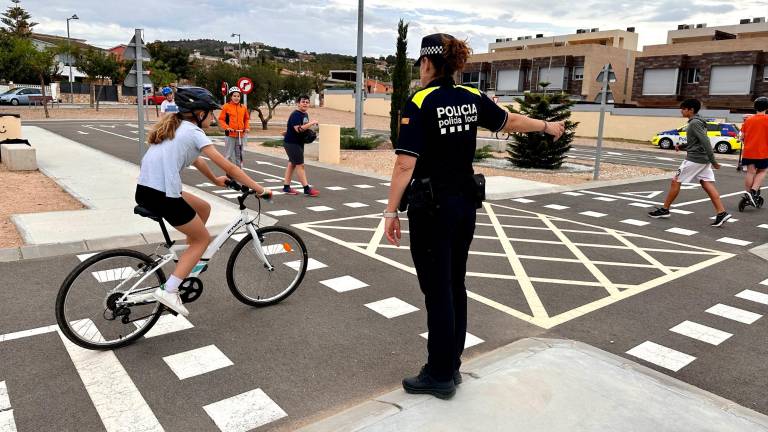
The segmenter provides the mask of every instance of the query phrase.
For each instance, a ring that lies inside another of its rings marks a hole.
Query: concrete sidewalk
[[[407,395],[402,388],[376,398],[322,421],[302,428],[300,432],[377,431],[458,431],[467,432],[514,431],[537,432],[626,431],[671,432],[690,431],[703,432],[768,431],[768,417],[631,361],[579,342],[547,339],[523,339],[468,362],[462,369],[464,380],[453,399],[446,401],[423,395]]]
[[[133,214],[135,185],[139,172],[138,166],[35,126],[23,126],[23,134],[35,147],[40,170],[88,208],[84,210],[22,214],[11,216],[26,245],[16,250],[2,250],[0,260],[30,258],[124,246],[131,246],[163,241],[158,223]],[[234,203],[199,189],[185,185],[184,189],[202,198],[211,204],[212,210],[207,226],[213,235],[217,234],[240,213]],[[262,214],[261,221],[264,225],[273,225],[276,220]],[[168,228],[174,238],[184,237],[170,227]]]

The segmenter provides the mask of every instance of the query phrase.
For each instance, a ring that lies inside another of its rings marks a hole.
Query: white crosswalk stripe
[[[732,336],[733,334],[690,321],[685,321],[670,329],[670,331],[698,340],[717,346]]]
[[[672,371],[677,372],[697,358],[695,357],[652,342],[647,341],[625,352],[628,354]]]
[[[747,324],[752,324],[763,316],[762,315],[727,305],[722,304],[718,304],[706,310],[706,312],[742,323]]]

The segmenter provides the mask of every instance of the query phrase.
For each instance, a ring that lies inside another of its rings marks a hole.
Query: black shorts
[[[304,164],[304,145],[300,144],[285,142],[283,146],[288,156],[290,162],[295,165],[299,165]]]
[[[767,169],[768,167],[768,159],[756,159],[742,158],[742,163],[741,161],[742,166],[745,166],[754,165],[756,169],[762,170],[763,169]]]
[[[171,198],[166,196],[164,192],[141,185],[137,185],[135,196],[135,200],[137,204],[149,210],[165,219],[169,224],[175,227],[183,225],[193,220],[196,215],[195,210],[182,198]]]

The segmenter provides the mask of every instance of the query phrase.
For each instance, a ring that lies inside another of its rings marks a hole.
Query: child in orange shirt
[[[225,147],[224,156],[236,165],[241,168],[243,164],[243,149],[246,143],[246,136],[250,129],[248,108],[240,103],[241,99],[241,90],[237,87],[230,87],[228,101],[222,108],[219,118],[219,123],[221,127],[225,129]]]
[[[763,199],[760,195],[760,188],[763,180],[768,172],[768,116],[766,112],[768,108],[768,97],[758,97],[753,104],[757,113],[745,121],[741,130],[743,139],[742,160],[741,165],[747,167],[747,173],[745,179],[745,187],[746,191],[743,197],[744,203],[758,208],[762,205]]]

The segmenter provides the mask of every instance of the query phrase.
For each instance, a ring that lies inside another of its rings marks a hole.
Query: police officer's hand
[[[400,221],[398,217],[391,218],[387,217],[385,220],[385,234],[390,244],[394,245],[399,247],[401,236],[401,232]]]
[[[564,120],[559,122],[548,122],[544,132],[548,134],[553,136],[553,141],[557,141],[563,134],[565,130]]]

